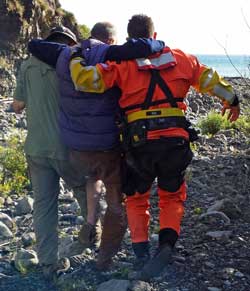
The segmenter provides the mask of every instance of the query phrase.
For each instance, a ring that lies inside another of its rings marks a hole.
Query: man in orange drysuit
[[[149,239],[148,234],[149,218],[149,196],[152,183],[157,177],[159,201],[159,221],[160,225],[159,238],[159,249],[155,256],[145,264],[138,278],[145,279],[158,275],[168,261],[174,246],[180,234],[180,226],[184,211],[184,202],[186,198],[186,186],[184,178],[184,173],[192,158],[192,153],[189,143],[195,139],[195,133],[184,115],[186,108],[184,100],[191,86],[201,93],[208,93],[221,99],[223,103],[222,115],[228,108],[229,112],[228,117],[231,122],[237,120],[240,113],[239,101],[232,87],[212,69],[200,64],[195,56],[187,54],[178,49],[172,49],[165,47],[164,51],[146,59],[139,59],[117,63],[113,62],[108,62],[94,66],[85,66],[82,58],[78,57],[72,58],[70,65],[72,79],[77,90],[93,92],[102,92],[113,86],[117,86],[121,89],[122,93],[119,103],[125,118],[126,128],[123,138],[128,148],[127,156],[129,172],[129,181],[125,190],[127,197],[126,206],[133,249],[137,257],[143,259],[149,259]],[[153,23],[150,17],[143,15],[134,15],[129,21],[127,30],[130,38],[137,38],[141,37],[150,38],[155,36]]]

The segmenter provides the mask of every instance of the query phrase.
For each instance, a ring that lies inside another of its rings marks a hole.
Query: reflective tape
[[[170,52],[165,52],[167,53],[163,53],[159,56],[154,58],[144,58],[136,59],[137,64],[140,69],[147,68],[158,68],[162,66],[167,67],[171,66],[176,64],[176,61],[172,53]]]

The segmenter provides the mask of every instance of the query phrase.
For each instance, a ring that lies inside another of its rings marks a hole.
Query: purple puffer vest
[[[59,120],[60,132],[63,143],[69,148],[80,151],[98,151],[109,150],[115,147],[119,144],[118,133],[118,129],[116,125],[116,118],[119,110],[118,101],[121,91],[117,88],[113,88],[102,94],[86,93],[76,91],[72,82],[69,69],[70,47],[63,50],[58,59],[56,69],[59,80],[61,97],[60,102]],[[83,40],[81,44],[84,56],[88,65],[94,65],[100,62],[104,62],[106,53],[109,46],[93,39]]]

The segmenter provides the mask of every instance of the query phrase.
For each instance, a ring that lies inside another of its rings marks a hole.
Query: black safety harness
[[[182,110],[178,106],[177,102],[183,102],[184,98],[175,98],[168,86],[160,74],[160,71],[156,69],[150,69],[151,77],[149,87],[144,102],[140,104],[136,104],[128,106],[122,109],[125,120],[120,137],[122,143],[125,147],[125,149],[142,145],[147,141],[147,135],[148,131],[164,129],[176,127],[179,128],[183,128],[190,133],[190,130],[194,131],[194,129],[190,128],[191,124],[186,118]],[[165,98],[159,100],[153,101],[154,92],[157,84],[164,93]],[[163,108],[149,109],[150,107],[166,103],[168,103],[172,106],[169,108]],[[129,114],[125,113],[129,111],[140,108],[140,110]],[[191,139],[194,140],[194,135]],[[197,133],[195,138],[197,140]]]

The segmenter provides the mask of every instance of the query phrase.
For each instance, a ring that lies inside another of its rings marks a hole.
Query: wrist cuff
[[[239,103],[239,99],[237,95],[236,94],[234,100],[231,105],[232,106],[237,106]]]

